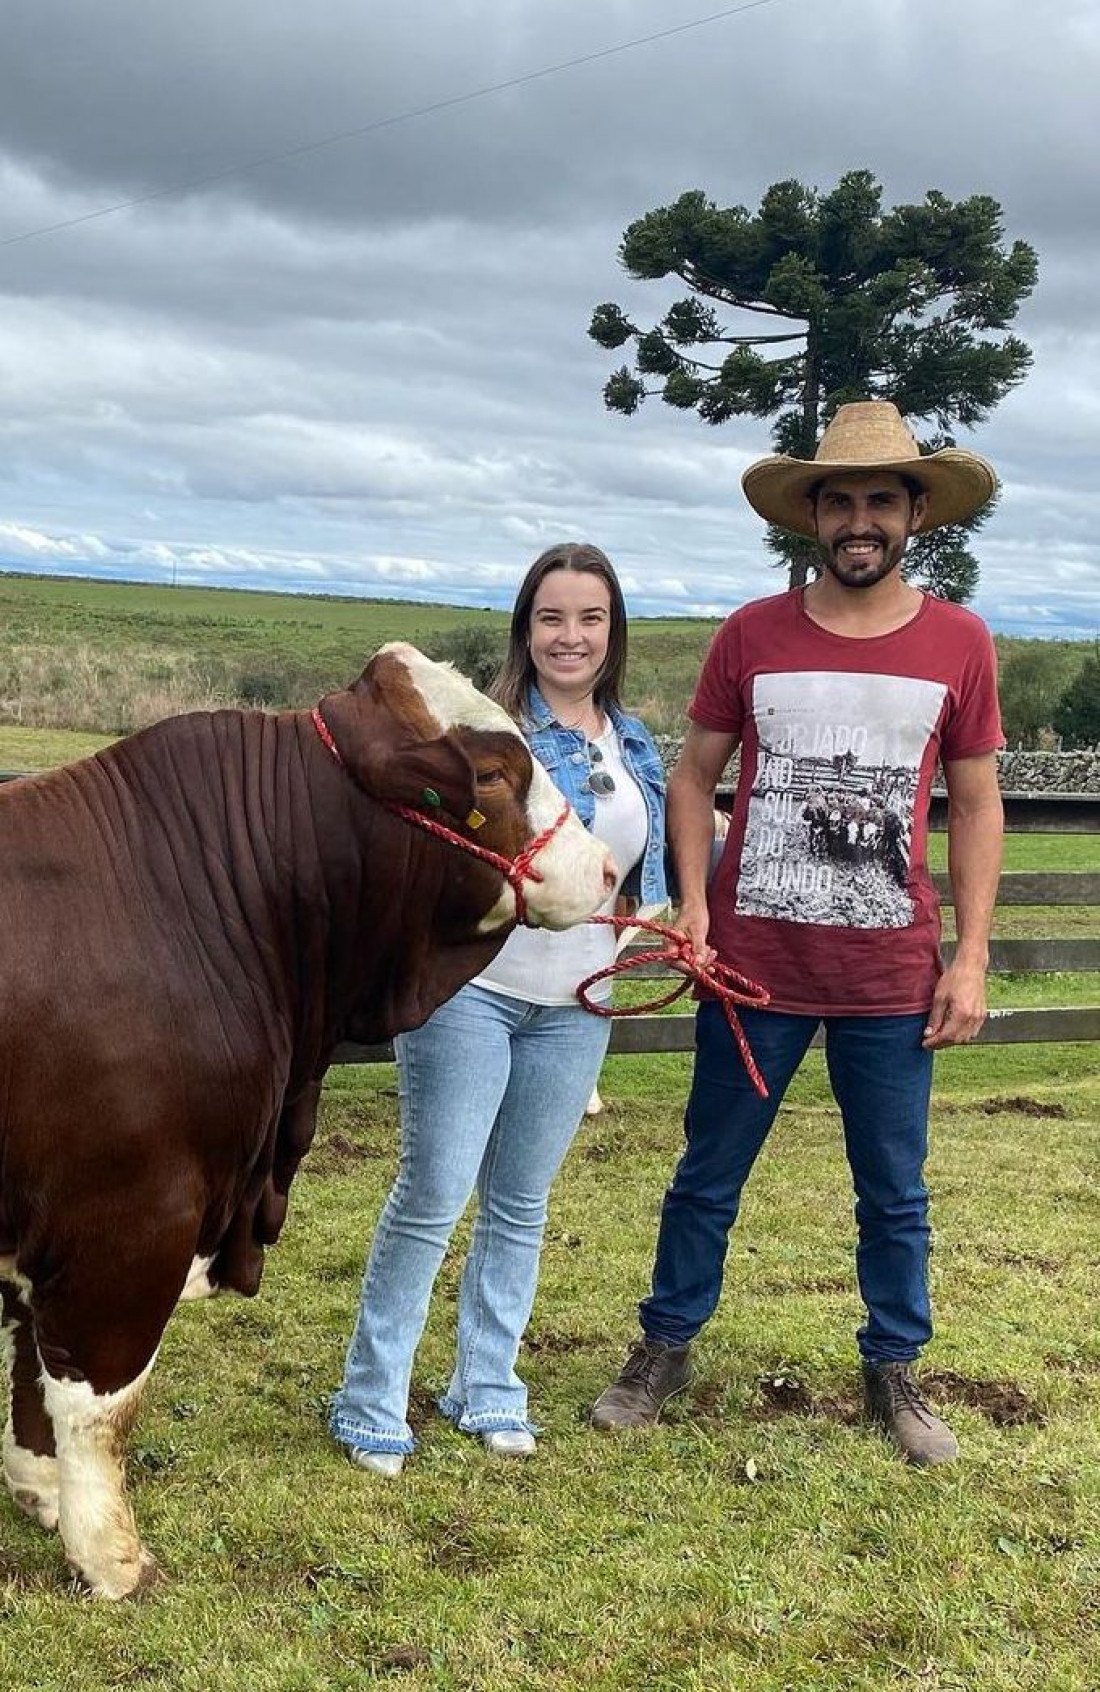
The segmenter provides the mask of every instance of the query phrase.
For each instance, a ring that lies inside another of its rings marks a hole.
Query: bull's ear
[[[412,721],[384,697],[384,691],[363,679],[352,688],[326,696],[319,707],[342,760],[356,783],[373,798],[403,804],[428,814],[441,810],[456,818],[465,818],[476,806],[476,776],[472,762],[454,734],[441,733],[435,720]]]

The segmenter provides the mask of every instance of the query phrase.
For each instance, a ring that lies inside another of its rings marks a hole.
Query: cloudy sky
[[[615,362],[585,336],[592,307],[613,298],[650,323],[682,289],[628,281],[615,258],[626,224],[689,188],[752,207],[770,182],[793,176],[827,190],[847,168],[871,168],[890,202],[985,192],[1002,202],[1007,236],[1035,244],[1041,280],[1015,326],[1035,351],[1034,371],[971,442],[998,465],[1005,498],[980,538],[980,609],[1001,630],[1092,637],[1100,627],[1100,172],[1100,8],[1091,0],[1017,7],[1006,0],[761,0],[723,18],[716,0],[248,0],[95,0],[5,0],[0,92],[0,563],[23,569],[504,604],[535,553],[564,537],[595,540],[618,564],[633,612],[717,613],[780,585],[738,486],[744,465],[768,450],[766,425],[746,419],[715,429],[652,400],[631,421],[605,412],[600,390]],[[615,53],[609,49],[710,16],[699,26]]]

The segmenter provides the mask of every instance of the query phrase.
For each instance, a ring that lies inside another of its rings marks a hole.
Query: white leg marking
[[[3,1472],[6,1485],[15,1503],[45,1529],[51,1531],[57,1528],[59,1513],[59,1469],[56,1457],[35,1453],[17,1444],[9,1421],[3,1437]]]
[[[9,1388],[9,1406],[2,1446],[2,1465],[5,1484],[15,1503],[49,1532],[57,1528],[58,1521],[58,1474],[56,1458],[32,1451],[17,1444],[12,1425],[14,1387],[12,1383]],[[10,1379],[14,1368],[14,1333],[18,1323],[14,1322],[0,1323],[0,1342]],[[31,1283],[14,1271],[14,1259],[0,1260],[0,1278],[13,1285],[25,1299]]]
[[[214,1296],[220,1291],[219,1287],[210,1281],[208,1271],[214,1259],[212,1255],[205,1257],[195,1257],[190,1267],[185,1284],[180,1294],[180,1302],[198,1300]]]
[[[32,1288],[32,1284],[28,1278],[17,1270],[15,1256],[0,1256],[0,1280],[7,1282],[16,1288],[25,1300],[29,1298]]]
[[[59,1527],[69,1562],[95,1595],[118,1599],[129,1595],[155,1577],[156,1563],[139,1539],[126,1495],[123,1462],[124,1443],[142,1390],[152,1367],[152,1360],[135,1380],[113,1393],[96,1394],[87,1382],[60,1380],[43,1373],[44,1398],[54,1426],[60,1482]]]

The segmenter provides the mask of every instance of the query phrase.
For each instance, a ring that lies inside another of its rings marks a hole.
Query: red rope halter
[[[618,960],[584,979],[575,990],[578,1001],[590,1013],[607,1018],[641,1015],[667,1006],[685,993],[694,982],[719,999],[750,1080],[761,1098],[769,1093],[733,1005],[766,1006],[771,996],[764,987],[718,961],[703,967],[696,960],[691,942],[682,931],[649,919],[592,916],[587,921],[620,929],[635,928],[662,936],[667,944]],[[542,882],[543,876],[533,868],[533,860],[561,828],[571,811],[567,800],[555,822],[528,842],[515,859],[507,859],[410,807],[389,801],[379,800],[392,814],[494,866],[514,888],[518,922],[528,925],[523,880]],[[598,982],[653,963],[666,964],[684,976],[684,980],[669,993],[641,1006],[614,1008],[592,1002],[587,991]],[[322,742],[341,769],[347,767],[318,706],[311,710],[311,720]]]
[[[562,827],[571,811],[567,800],[555,821],[528,842],[513,860],[477,844],[464,835],[410,807],[386,800],[379,800],[390,812],[424,831],[459,847],[497,869],[511,885],[515,894],[517,922],[528,926],[526,897],[523,885],[525,880],[540,883],[545,879],[533,866],[533,860]],[[315,706],[311,712],[312,722],[322,742],[340,767],[346,769],[346,765],[319,708]]]
[[[762,1008],[770,1002],[770,993],[761,985],[716,960],[705,967],[697,961],[691,942],[683,932],[661,922],[633,917],[592,916],[587,921],[620,929],[635,928],[664,937],[666,945],[638,952],[618,960],[586,977],[577,987],[575,996],[587,1011],[608,1018],[642,1015],[666,1007],[684,994],[695,982],[720,1001],[750,1080],[761,1099],[768,1097],[768,1091],[734,1007],[738,1004]],[[640,1006],[613,1007],[591,1001],[588,990],[600,981],[652,964],[666,964],[684,977],[680,984],[663,996]]]

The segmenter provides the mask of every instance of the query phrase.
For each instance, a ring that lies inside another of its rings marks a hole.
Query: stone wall
[[[1005,792],[1034,793],[1063,792],[1100,793],[1100,748],[1089,750],[1065,751],[1040,751],[1010,750],[1001,754],[999,760],[1000,785]],[[678,753],[681,743],[679,737],[655,736],[666,769],[670,768]],[[737,764],[736,754],[725,779],[732,780]]]
[[[1003,792],[1063,792],[1100,793],[1100,749],[1073,751],[1040,751],[1010,750],[1000,754],[999,765],[1000,781]]]

